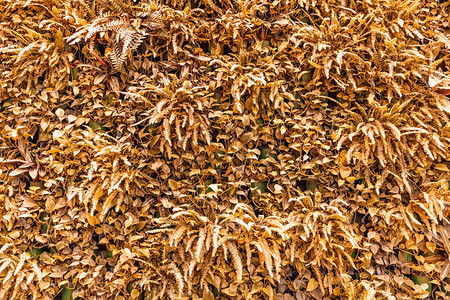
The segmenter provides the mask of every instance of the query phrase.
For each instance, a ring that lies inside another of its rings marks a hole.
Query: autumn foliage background
[[[145,0],[0,0],[0,299],[414,299],[450,299],[450,194],[449,190],[450,100],[450,1],[398,0],[291,0],[287,1]]]

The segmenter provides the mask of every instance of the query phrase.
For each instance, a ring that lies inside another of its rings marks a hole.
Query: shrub
[[[166,0],[0,0],[0,119],[0,239],[0,299],[22,299],[445,299],[450,289],[450,194],[449,190],[450,102],[450,58],[449,1],[401,0],[200,1]]]

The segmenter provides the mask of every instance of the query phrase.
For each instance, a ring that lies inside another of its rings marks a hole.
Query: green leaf
[[[133,286],[133,282],[132,282],[128,283],[128,284],[126,288],[127,292],[130,293],[131,293],[134,288]]]
[[[62,295],[61,300],[73,300],[73,288],[69,288],[65,285],[64,285],[62,290],[61,297]]]
[[[94,130],[97,130],[98,129],[102,131],[105,131],[105,129],[102,124],[96,122],[90,121],[89,120],[88,126]]]
[[[269,148],[264,147],[260,149],[262,150],[261,151],[259,159],[262,160],[260,159],[265,159],[267,156],[269,152]]]
[[[30,254],[31,258],[36,259],[38,260],[42,252],[42,250],[38,248],[32,248],[27,252]]]
[[[431,293],[432,288],[432,284],[430,282],[432,279],[429,277],[425,276],[413,275],[412,277],[411,275],[411,280],[417,285],[421,285],[425,283],[428,284],[428,288],[426,290]]]
[[[316,180],[312,179],[307,179],[305,182],[305,186],[306,190],[313,191],[318,187],[317,182]]]

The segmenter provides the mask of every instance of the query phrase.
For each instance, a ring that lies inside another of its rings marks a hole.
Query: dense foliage
[[[0,0],[0,299],[242,299],[449,299],[450,285],[450,97],[450,1],[404,0],[191,0],[132,1],[128,0]]]

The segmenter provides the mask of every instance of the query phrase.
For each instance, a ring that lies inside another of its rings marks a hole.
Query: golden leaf
[[[341,167],[339,170],[341,177],[345,179],[346,178],[350,175],[352,171],[350,167]]]
[[[178,183],[175,181],[171,179],[170,178],[168,182],[170,187],[173,190],[179,190],[180,187]]]
[[[311,292],[309,291],[314,291],[319,285],[317,281],[313,278],[311,278],[308,283],[306,289],[306,291]]]

